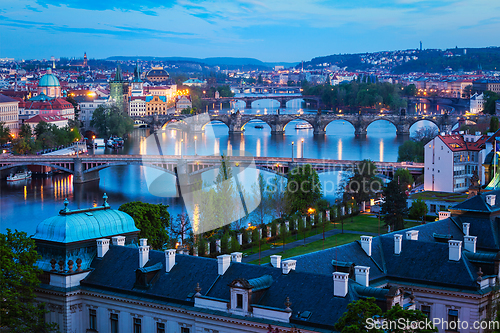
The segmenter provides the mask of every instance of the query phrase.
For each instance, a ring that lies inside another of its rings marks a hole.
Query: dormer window
[[[236,294],[236,308],[239,309],[243,309],[243,295],[241,294]]]

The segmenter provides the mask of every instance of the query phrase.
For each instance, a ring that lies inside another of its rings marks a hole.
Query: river
[[[291,157],[293,143],[294,157],[353,160],[396,161],[399,147],[406,138],[396,136],[396,128],[387,121],[377,121],[370,125],[366,137],[359,138],[354,136],[354,128],[347,122],[335,121],[326,128],[326,135],[314,136],[312,129],[295,129],[296,123],[290,123],[285,129],[285,135],[271,135],[269,127],[263,123],[248,123],[243,134],[228,135],[228,129],[224,124],[215,122],[205,128],[205,133],[189,136],[174,129],[167,129],[158,136],[165,155],[176,154],[192,155],[196,153],[210,155],[226,150],[242,150],[255,156],[284,157]],[[5,179],[0,180],[0,227],[2,232],[7,228],[21,230],[33,235],[37,224],[44,219],[56,215],[63,206],[64,199],[68,197],[70,209],[85,208],[102,204],[103,193],[107,193],[109,204],[116,209],[123,203],[138,200],[146,202],[168,204],[172,216],[184,211],[183,200],[175,196],[175,180],[173,176],[166,192],[170,193],[173,197],[157,197],[149,193],[145,175],[147,168],[139,166],[114,166],[100,171],[100,181],[78,185],[72,185],[72,176],[67,174],[56,174],[49,177],[33,179],[12,184],[7,183]],[[135,129],[127,139],[124,148],[118,151],[119,154],[141,154],[148,150],[149,129]],[[321,181],[336,184],[339,178],[339,173],[320,174]],[[334,200],[336,190],[330,186],[326,189],[325,198]],[[102,148],[91,153],[99,154],[115,152]],[[410,129],[414,132],[418,126],[426,126],[425,122],[419,122]],[[247,183],[243,185],[248,191],[252,185]],[[260,124],[264,128],[255,128]],[[271,174],[264,172],[268,178]]]

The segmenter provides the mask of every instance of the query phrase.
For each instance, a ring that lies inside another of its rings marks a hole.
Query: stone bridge
[[[179,156],[175,155],[167,156],[145,155],[84,155],[79,157],[55,155],[43,156],[20,156],[0,157],[0,171],[18,167],[23,167],[31,165],[41,165],[64,171],[73,174],[73,182],[77,184],[99,179],[99,171],[105,168],[114,166],[137,165],[145,166],[157,169],[180,178],[185,177],[183,184],[191,184],[200,180],[202,172],[220,168],[221,156]],[[274,157],[229,156],[228,165],[234,167],[251,167],[261,170],[283,175],[287,173],[289,169],[299,165],[309,164],[319,173],[352,170],[359,161],[319,159]],[[400,162],[374,162],[378,172],[391,176],[398,168],[404,168],[416,175],[423,174],[423,163]]]
[[[258,100],[274,100],[279,102],[279,108],[286,108],[286,103],[292,100],[297,100],[301,99],[305,101],[313,101],[318,108],[322,105],[320,97],[316,96],[294,95],[284,94],[282,95],[267,95],[247,97],[231,97],[209,98],[202,98],[202,100],[207,102],[210,107],[211,104],[213,109],[217,109],[216,105],[219,105],[219,109],[223,102],[224,103],[239,101],[245,101],[245,108],[249,109],[252,108],[252,103]]]
[[[390,122],[395,126],[397,135],[409,135],[411,126],[420,121],[426,120],[432,122],[438,127],[440,132],[449,132],[458,123],[463,121],[474,122],[478,122],[482,118],[489,122],[491,115],[457,116],[453,116],[448,114],[438,115],[404,115],[350,114],[341,115],[339,114],[326,114],[322,113],[312,114],[294,114],[250,115],[238,112],[230,114],[209,114],[210,121],[206,122],[190,122],[189,128],[185,129],[195,133],[203,131],[205,126],[210,122],[215,121],[219,121],[227,125],[230,134],[235,133],[242,133],[246,124],[253,120],[260,120],[267,124],[271,129],[271,134],[283,134],[287,125],[292,121],[297,120],[304,121],[312,125],[315,134],[325,134],[326,128],[332,121],[341,121],[350,123],[354,128],[356,136],[363,136],[367,134],[367,129],[369,125],[376,121],[384,120]],[[182,124],[184,119],[193,116],[187,115],[157,115],[153,116],[132,117],[136,120],[142,120],[156,130],[164,127],[170,123],[175,122]],[[189,126],[184,123],[187,128]]]

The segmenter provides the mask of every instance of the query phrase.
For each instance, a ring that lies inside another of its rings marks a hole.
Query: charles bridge
[[[273,115],[245,114],[236,111],[235,113],[225,114],[210,113],[209,117],[199,117],[196,119],[191,115],[169,115],[137,116],[132,118],[135,120],[141,120],[156,130],[163,128],[172,123],[178,123],[179,126],[185,126],[187,130],[193,133],[197,133],[202,132],[207,124],[214,121],[219,121],[227,125],[230,134],[243,132],[245,125],[252,121],[258,120],[267,124],[271,129],[271,134],[283,134],[287,125],[292,121],[299,120],[309,123],[313,128],[315,134],[325,134],[327,125],[335,121],[349,122],[354,128],[355,136],[363,136],[367,134],[367,129],[369,125],[376,121],[384,120],[390,122],[395,126],[397,135],[409,135],[411,127],[417,122],[426,120],[432,122],[438,127],[440,132],[450,132],[455,125],[462,122],[470,122],[477,123],[481,118],[489,122],[491,115],[454,116],[450,114],[426,115],[358,114],[328,114],[323,113],[311,114],[271,114]],[[190,117],[189,124],[183,120]]]

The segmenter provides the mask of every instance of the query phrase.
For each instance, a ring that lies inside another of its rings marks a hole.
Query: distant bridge
[[[53,155],[49,156],[13,156],[0,158],[0,171],[12,168],[33,165],[46,166],[73,174],[73,183],[82,183],[99,179],[99,171],[105,168],[113,166],[138,165],[155,168],[178,177],[187,177],[191,183],[195,180],[199,180],[203,172],[219,168],[221,160],[219,156],[185,156],[171,155],[167,156],[145,155],[85,155],[78,157]],[[229,156],[229,165],[233,167],[243,167],[250,166],[252,161],[257,169],[278,174],[286,174],[290,168],[301,165],[310,164],[319,173],[338,171],[353,170],[359,161],[299,158],[271,157]],[[407,169],[414,174],[423,174],[424,163],[394,162],[374,162],[379,173],[391,175],[399,168]]]
[[[202,100],[207,102],[209,106],[212,105],[212,109],[218,109],[222,108],[222,103],[227,103],[239,101],[245,101],[245,108],[249,109],[252,108],[252,103],[258,100],[276,100],[279,104],[279,108],[286,108],[286,103],[292,100],[297,100],[312,101],[319,108],[321,105],[321,98],[317,96],[296,95],[292,95],[284,93],[277,95],[248,96],[240,97],[231,97],[209,98],[202,98]]]
[[[194,133],[204,131],[204,127],[210,122],[215,121],[219,121],[227,125],[230,134],[235,133],[242,133],[246,124],[253,120],[260,120],[270,126],[272,134],[283,134],[287,125],[292,121],[297,120],[304,121],[312,125],[315,134],[325,134],[327,126],[334,121],[341,121],[350,123],[354,128],[356,136],[363,136],[367,134],[367,129],[369,125],[376,121],[384,120],[393,124],[396,128],[396,135],[409,135],[411,126],[420,121],[426,120],[432,122],[438,127],[440,132],[450,132],[455,125],[464,120],[477,122],[482,118],[489,122],[491,115],[478,115],[462,117],[447,114],[439,115],[413,115],[403,116],[399,115],[369,114],[348,114],[344,115],[338,114],[297,114],[249,115],[238,112],[230,114],[217,114],[209,113],[209,119],[206,117],[200,117],[203,121],[194,122],[190,121],[188,130]],[[181,122],[192,115],[155,115],[153,116],[141,116],[131,117],[135,120],[142,120],[153,128],[158,129],[162,128],[172,122]]]

